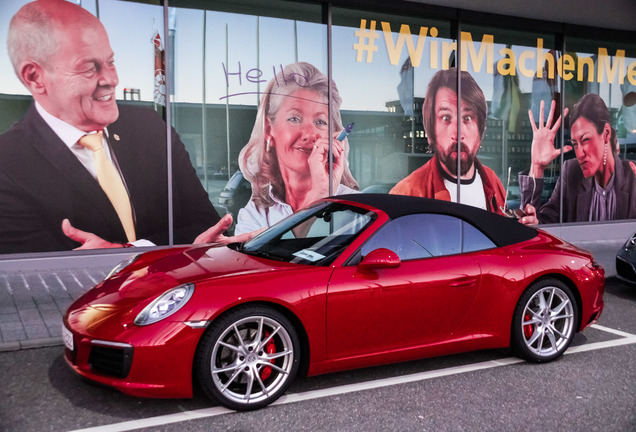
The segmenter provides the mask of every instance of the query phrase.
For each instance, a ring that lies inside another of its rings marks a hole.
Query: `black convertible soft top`
[[[534,238],[538,233],[536,229],[519,223],[516,219],[506,217],[471,206],[441,200],[401,195],[360,193],[335,196],[331,199],[344,200],[363,204],[383,210],[392,220],[409,214],[426,213],[444,214],[456,217],[471,223],[489,237],[498,247],[514,244]]]

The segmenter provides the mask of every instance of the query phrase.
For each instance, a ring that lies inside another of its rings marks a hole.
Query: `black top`
[[[356,194],[340,195],[332,199],[344,200],[364,204],[382,210],[392,219],[411,214],[428,213],[450,215],[469,222],[485,234],[499,247],[514,244],[534,238],[538,233],[536,229],[522,224],[515,219],[502,216],[473,206],[434,199],[402,195],[384,194],[374,194],[360,193]]]

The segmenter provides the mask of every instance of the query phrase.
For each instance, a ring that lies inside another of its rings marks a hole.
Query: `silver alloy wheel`
[[[521,332],[526,346],[531,352],[540,357],[549,357],[558,353],[568,345],[575,328],[573,304],[567,294],[558,287],[548,286],[535,292],[524,307],[521,323]]]
[[[211,371],[213,383],[221,394],[230,401],[243,405],[253,405],[267,400],[288,382],[294,363],[294,351],[292,339],[285,327],[275,320],[265,316],[248,316],[237,321],[227,327],[216,341],[212,354]]]

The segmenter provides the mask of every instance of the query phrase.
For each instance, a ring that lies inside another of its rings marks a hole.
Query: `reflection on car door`
[[[365,274],[359,272],[357,266],[351,266],[336,268],[330,281],[327,298],[327,345],[329,358],[340,358],[364,353],[379,352],[434,343],[452,337],[453,332],[470,309],[480,287],[480,268],[469,255],[455,255],[403,261],[398,268],[381,269]]]

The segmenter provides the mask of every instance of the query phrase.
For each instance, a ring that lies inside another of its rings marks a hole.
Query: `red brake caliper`
[[[530,324],[526,324],[528,325],[523,326],[523,331],[526,338],[527,340],[531,337],[534,332],[534,326]],[[524,315],[524,321],[529,321],[531,317],[529,313],[528,313]]]
[[[260,372],[260,376],[262,381],[264,381],[269,378],[272,372],[272,367],[263,367]],[[265,349],[265,353],[272,354],[276,352],[276,348],[273,339],[270,339],[268,343],[266,344]],[[269,333],[265,331],[264,337],[269,337]],[[269,362],[274,364],[274,358]]]

